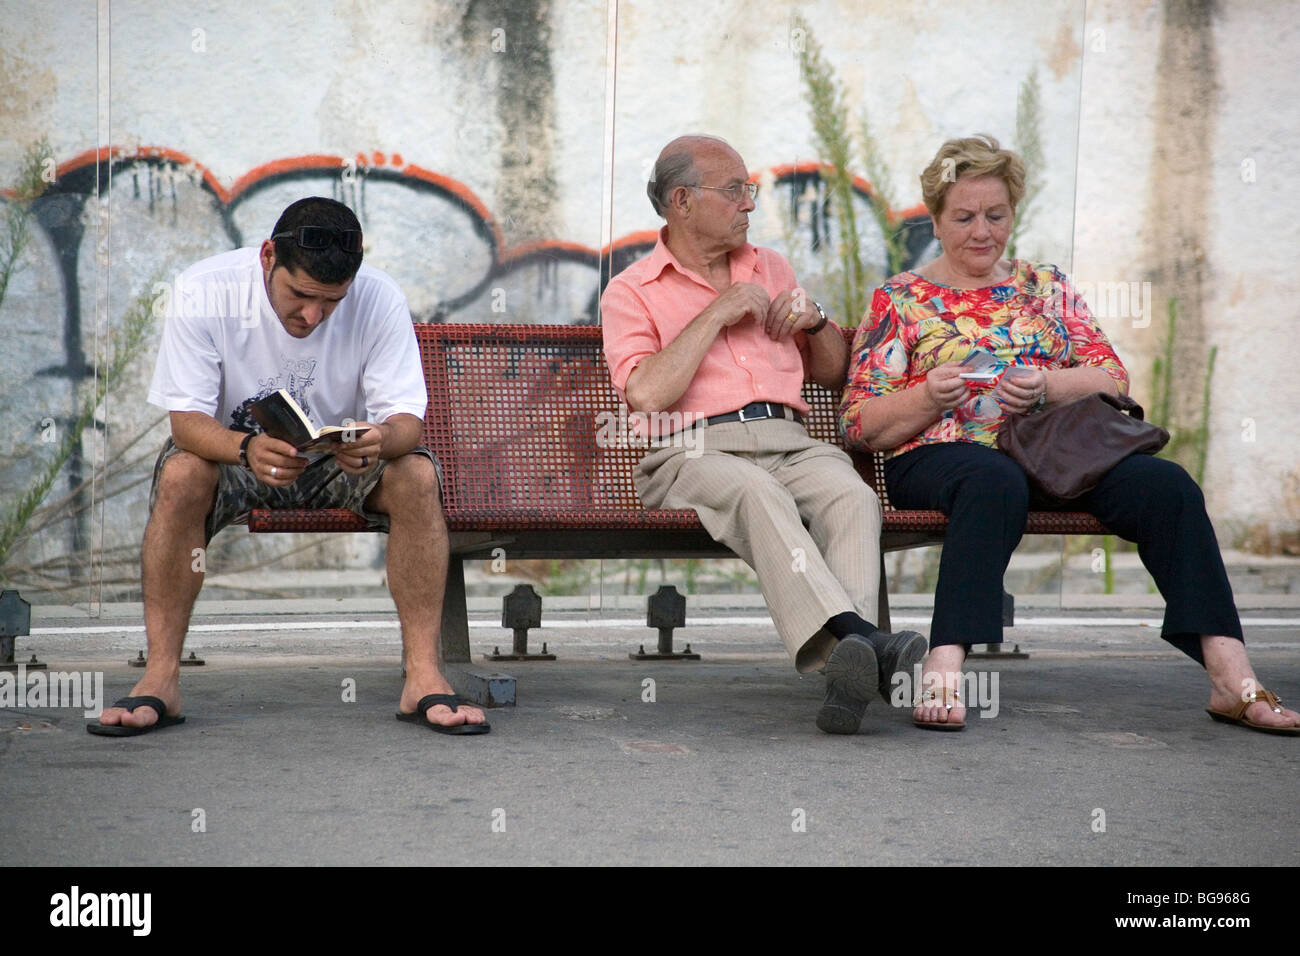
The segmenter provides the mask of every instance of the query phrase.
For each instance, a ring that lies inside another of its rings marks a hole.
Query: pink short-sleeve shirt
[[[640,361],[668,346],[720,293],[697,273],[682,266],[666,246],[667,227],[663,228],[653,252],[612,278],[601,299],[604,349],[613,384],[624,399],[627,380]],[[706,354],[688,388],[667,412],[684,414],[686,421],[733,411],[756,401],[779,402],[805,413],[809,410],[800,393],[807,374],[808,347],[806,334],[799,332],[784,341],[773,341],[764,334],[762,321],[747,318],[721,331]],[[754,282],[766,290],[771,299],[798,286],[792,267],[779,253],[747,243],[730,254],[731,282]]]

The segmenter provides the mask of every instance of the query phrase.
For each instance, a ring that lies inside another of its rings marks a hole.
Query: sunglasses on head
[[[357,253],[362,251],[362,230],[350,229],[339,230],[331,227],[303,226],[295,230],[275,234],[270,238],[274,241],[283,238],[293,238],[300,248],[314,250],[326,248],[335,243],[344,252]]]

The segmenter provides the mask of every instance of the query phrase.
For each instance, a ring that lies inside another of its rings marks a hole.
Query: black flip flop
[[[122,737],[138,736],[186,722],[185,716],[167,716],[165,702],[154,696],[142,695],[120,699],[110,706],[117,708],[123,708],[133,713],[138,707],[146,706],[155,710],[159,716],[154,724],[143,727],[134,727],[123,725],[108,725],[93,723],[86,725],[88,733],[101,736]]]
[[[396,720],[414,724],[421,724],[436,732],[449,735],[464,735],[485,734],[490,732],[490,725],[486,721],[476,724],[467,723],[448,726],[440,725],[427,720],[427,712],[433,705],[446,705],[455,713],[459,705],[467,702],[455,694],[430,694],[425,696],[417,703],[417,713],[405,714],[397,711]]]

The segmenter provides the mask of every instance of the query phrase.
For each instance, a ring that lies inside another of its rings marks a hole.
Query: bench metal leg
[[[449,562],[447,582],[444,597],[439,645],[440,662],[448,679],[459,694],[471,703],[486,707],[514,706],[516,701],[516,682],[514,676],[462,666],[470,663],[467,609],[463,562],[461,558],[452,555]]]
[[[887,575],[885,563],[885,555],[882,549],[880,556],[880,564],[878,608],[876,626],[881,630],[887,632],[891,631]]]
[[[450,559],[443,604],[441,629],[439,642],[440,656],[444,663],[466,663],[470,662],[469,633],[463,563],[462,559],[453,555]]]

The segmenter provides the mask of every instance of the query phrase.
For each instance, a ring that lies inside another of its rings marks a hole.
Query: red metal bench
[[[585,326],[491,325],[452,324],[415,326],[429,393],[424,442],[436,454],[444,469],[444,509],[452,546],[441,642],[446,661],[469,661],[463,560],[491,558],[498,547],[511,559],[552,558],[728,556],[732,553],[706,536],[693,510],[645,510],[636,495],[631,476],[645,449],[626,442],[597,442],[601,424],[623,413],[605,366],[600,328]],[[941,542],[947,518],[939,511],[894,511],[887,498],[880,454],[854,454],[858,470],[885,503],[882,552]],[[364,522],[350,511],[258,511],[250,515],[249,532],[365,531]],[[803,389],[811,408],[807,426],[812,436],[843,446],[837,427],[838,394],[810,384]],[[1030,515],[1026,534],[1102,534],[1106,531],[1088,514],[1036,511]],[[879,625],[888,630],[888,603],[883,562]]]

